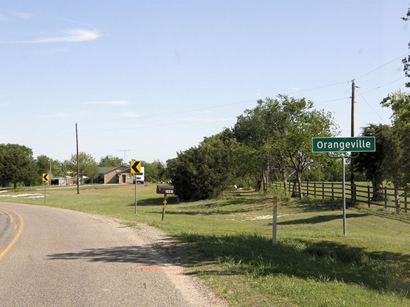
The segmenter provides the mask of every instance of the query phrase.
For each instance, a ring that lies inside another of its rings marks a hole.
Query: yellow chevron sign
[[[130,169],[131,173],[135,175],[136,174],[141,172],[142,162],[140,161],[132,160],[130,164]]]
[[[42,176],[42,181],[44,182],[48,182],[49,181],[49,177],[48,173],[43,173]]]

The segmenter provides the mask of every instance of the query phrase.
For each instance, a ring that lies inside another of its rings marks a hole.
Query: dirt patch
[[[258,216],[248,219],[252,221],[265,220],[272,220],[272,215],[264,215],[262,216]],[[281,214],[283,215],[278,215],[278,218],[283,217],[289,215],[287,214]]]

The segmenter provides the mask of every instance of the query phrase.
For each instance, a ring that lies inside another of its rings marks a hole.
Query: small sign
[[[49,181],[49,177],[48,173],[43,173],[42,176],[42,182],[47,183]]]
[[[167,208],[167,201],[165,198],[163,201],[163,208]]]
[[[141,173],[142,162],[140,161],[132,160],[130,164],[130,168],[131,174],[137,175],[135,174]]]
[[[376,152],[376,142],[374,136],[367,136],[363,137],[312,137],[312,153],[335,152]]]

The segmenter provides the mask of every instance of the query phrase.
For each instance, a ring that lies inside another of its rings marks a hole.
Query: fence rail
[[[398,214],[402,209],[406,214],[408,211],[408,202],[410,194],[407,194],[402,190],[385,186],[381,187],[379,191],[380,199],[373,199],[373,187],[370,185],[346,183],[345,189],[346,193],[346,198],[353,203],[362,203],[367,204],[369,208],[373,205],[386,208],[395,208]],[[301,190],[303,195],[312,196],[316,198],[336,200],[342,198],[342,182],[332,182],[310,181],[302,182]],[[289,195],[293,194],[299,196],[297,192],[293,190],[293,185],[289,183],[286,188],[286,191]],[[285,187],[282,181],[274,183],[275,187],[283,190]]]

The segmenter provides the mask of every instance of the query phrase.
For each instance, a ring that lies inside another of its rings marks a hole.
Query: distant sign
[[[376,144],[375,137],[371,136],[366,136],[364,137],[312,137],[312,153],[335,152],[376,152]]]
[[[130,164],[130,169],[131,173],[135,175],[136,174],[140,173],[141,172],[142,162],[140,161],[132,160]]]
[[[42,176],[42,181],[46,183],[47,182],[49,181],[49,177],[48,173],[43,173]]]

